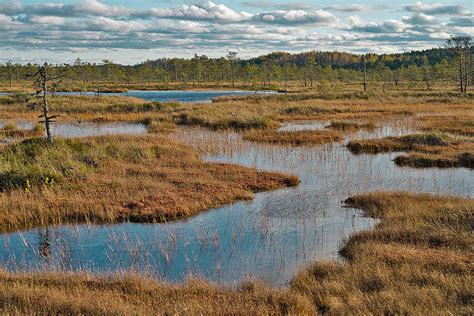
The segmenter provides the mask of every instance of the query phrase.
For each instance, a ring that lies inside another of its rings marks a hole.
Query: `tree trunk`
[[[47,138],[48,143],[53,143],[53,140],[50,128],[49,108],[48,103],[47,96],[48,92],[47,81],[47,74],[46,67],[43,66],[42,72],[41,73],[43,96],[42,95],[43,103],[43,113],[46,132]]]

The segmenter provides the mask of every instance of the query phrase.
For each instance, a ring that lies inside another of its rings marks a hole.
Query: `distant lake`
[[[147,101],[166,102],[177,102],[200,103],[207,103],[212,102],[212,99],[225,96],[240,96],[260,94],[266,95],[267,94],[275,94],[278,92],[272,91],[255,91],[233,90],[212,90],[192,91],[184,90],[162,91],[131,90],[123,93],[104,93],[101,95],[108,95],[129,96],[143,99]],[[60,95],[80,95],[80,92],[61,92]],[[94,92],[83,92],[83,95],[94,95]]]

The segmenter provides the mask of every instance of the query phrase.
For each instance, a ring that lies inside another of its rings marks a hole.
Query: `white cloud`
[[[82,0],[80,3],[72,5],[73,10],[86,14],[102,16],[121,16],[119,15],[126,16],[131,12],[127,8],[118,6],[110,6],[99,2],[95,0]]]
[[[153,8],[148,10],[131,13],[133,16],[141,18],[166,18],[177,19],[198,20],[232,22],[237,22],[249,20],[252,16],[250,13],[242,12],[237,12],[222,4],[216,4],[212,2],[209,2],[204,5],[193,4],[189,5],[184,5],[174,8]]]
[[[330,6],[323,8],[326,10],[344,12],[352,12],[350,13],[359,12],[363,12],[372,10],[385,8],[385,6],[377,6],[369,4],[359,4],[341,5],[338,4]]]
[[[336,17],[329,12],[319,9],[311,12],[307,12],[303,10],[277,10],[275,11],[257,14],[253,16],[252,20],[256,21],[279,24],[285,25],[300,24],[327,24],[332,23],[336,21]]]
[[[349,26],[346,28],[353,31],[371,33],[401,33],[405,31],[409,26],[405,23],[401,21],[392,19],[387,20],[382,23],[369,22],[365,22],[357,16],[350,16],[349,19]]]
[[[147,29],[147,27],[144,23],[137,21],[128,21],[116,20],[105,17],[98,17],[88,21],[89,25],[88,29],[98,31],[110,31],[115,32],[124,33],[132,31],[143,31]]]
[[[441,22],[440,21],[432,16],[421,13],[416,13],[409,17],[403,17],[402,21],[409,24],[422,25],[438,24]]]
[[[55,25],[62,25],[65,23],[65,19],[63,17],[51,16],[32,16],[29,18],[29,22],[34,23],[40,24]]]
[[[449,15],[467,15],[471,14],[469,10],[464,7],[460,5],[443,4],[437,3],[432,4],[417,2],[414,4],[404,6],[404,9],[411,12],[417,12],[432,15],[440,15],[444,14]]]
[[[102,3],[96,0],[82,0],[77,3],[72,4],[56,3],[36,3],[29,5],[22,5],[20,1],[8,2],[4,4],[0,5],[0,13],[12,16],[22,14],[40,16],[76,17],[89,15],[100,16],[126,16],[130,14],[130,10],[124,7],[116,6],[110,6]]]

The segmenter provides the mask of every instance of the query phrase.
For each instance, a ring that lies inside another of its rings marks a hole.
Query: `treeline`
[[[192,58],[161,58],[130,66],[117,64],[110,60],[104,60],[100,63],[87,63],[78,59],[72,64],[48,65],[54,71],[64,73],[66,78],[88,86],[98,83],[141,83],[146,84],[171,82],[189,84],[213,83],[234,86],[237,82],[240,86],[269,87],[284,88],[291,81],[299,80],[306,86],[311,86],[316,82],[336,80],[342,82],[361,81],[364,76],[364,63],[367,70],[368,81],[391,82],[396,85],[402,81],[425,81],[428,88],[432,81],[457,80],[456,59],[452,51],[445,48],[435,48],[433,49],[396,54],[371,54],[359,55],[342,52],[326,52],[314,51],[295,54],[277,52],[251,59],[239,59],[236,52],[220,58],[210,58],[204,55],[196,55]],[[15,64],[7,63],[0,65],[0,80],[12,82],[23,79],[39,67],[35,64]]]

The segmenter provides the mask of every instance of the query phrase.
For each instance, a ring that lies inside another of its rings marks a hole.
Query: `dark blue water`
[[[129,96],[143,99],[147,101],[166,102],[175,102],[198,103],[207,103],[212,102],[213,99],[225,96],[240,96],[256,94],[274,94],[274,91],[253,91],[231,90],[225,90],[181,91],[154,91],[132,90],[124,93],[104,93],[101,95],[110,95]],[[60,95],[79,95],[79,92],[61,92]],[[83,92],[83,95],[94,95],[94,92]]]

